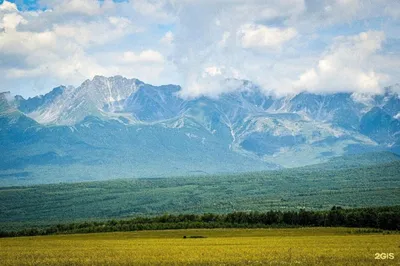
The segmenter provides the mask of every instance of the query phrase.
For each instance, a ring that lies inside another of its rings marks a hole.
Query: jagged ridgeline
[[[199,97],[191,100],[179,97],[180,87],[175,85],[153,86],[136,79],[128,79],[118,76],[108,78],[97,76],[78,87],[57,87],[45,95],[26,99],[6,93],[0,95],[0,186],[137,177],[152,177],[242,172],[279,169],[325,162],[333,157],[379,151],[400,152],[400,98],[392,88],[387,88],[384,94],[372,96],[344,93],[321,95],[306,93],[281,97],[263,94],[260,88],[247,81],[235,81],[236,89],[217,98]]]

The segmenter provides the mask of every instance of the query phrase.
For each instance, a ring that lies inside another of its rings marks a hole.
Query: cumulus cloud
[[[5,80],[0,90],[12,90],[28,95],[34,95],[41,91],[51,89],[40,85],[36,88],[32,88],[30,81],[27,89],[26,80],[34,80],[46,86],[56,86],[60,84],[70,84],[77,85],[84,80],[95,75],[105,75],[128,74],[132,77],[143,78],[151,78],[144,70],[145,69],[155,76],[163,70],[164,56],[154,49],[144,49],[140,47],[128,46],[121,51],[117,45],[116,53],[119,54],[118,59],[110,58],[103,60],[111,51],[109,47],[117,44],[136,34],[142,33],[145,29],[130,17],[121,16],[116,10],[118,4],[111,1],[105,1],[101,5],[97,0],[87,1],[80,6],[81,1],[59,1],[41,2],[50,9],[43,11],[21,11],[12,3],[4,1],[0,6],[0,68]],[[150,67],[158,68],[152,72]]]
[[[249,24],[245,24],[239,29],[238,33],[239,37],[242,47],[247,48],[275,49],[280,49],[283,44],[288,41],[295,37],[298,34],[294,28],[287,28],[283,29],[264,26],[265,25]]]
[[[180,91],[179,95],[183,98],[195,98],[204,95],[213,98],[217,98],[221,93],[232,92],[238,90],[244,89],[244,81],[239,79],[234,78],[238,75],[236,70],[232,68],[228,68],[224,66],[210,66],[205,68],[204,68],[200,75],[195,75],[189,76],[186,81],[187,86],[184,90]],[[225,78],[230,77],[232,78]]]
[[[95,75],[121,75],[138,78],[153,84],[177,83],[183,86],[181,97],[197,97],[203,95],[215,97],[224,92],[235,90],[242,83],[231,80],[247,79],[261,86],[269,93],[280,94],[295,93],[305,90],[316,92],[354,91],[374,93],[384,86],[396,83],[400,74],[400,59],[398,22],[399,16],[397,1],[385,0],[362,1],[358,0],[250,0],[129,0],[125,1],[99,0],[40,0],[38,10],[18,9],[15,4],[5,1],[0,6],[0,68],[3,78],[0,90],[12,90],[28,95],[38,94],[30,90],[35,87],[43,92],[59,84],[79,85],[82,81]]]
[[[17,6],[13,3],[6,1],[4,1],[0,6],[0,11],[15,11],[17,10]]]
[[[201,94],[200,88],[205,88],[203,95],[214,96],[221,92],[217,84],[232,77],[241,78],[249,78],[250,69],[245,67],[256,57],[261,57],[252,53],[282,53],[284,44],[295,36],[296,32],[294,28],[283,26],[267,26],[268,22],[276,19],[283,20],[297,15],[305,8],[302,0],[280,1],[230,1],[218,0],[216,1],[182,1],[179,5],[178,19],[179,23],[175,35],[175,49],[172,58],[183,78],[183,88],[186,94],[194,96]],[[221,74],[210,77],[203,75],[204,69],[211,66],[225,66],[225,71],[221,71]]]
[[[244,79],[248,79],[262,86],[266,92],[280,95],[290,93],[295,93],[306,90],[323,93],[341,91],[360,91],[372,93],[379,92],[380,88],[393,81],[394,70],[384,66],[390,61],[392,65],[397,65],[400,60],[400,56],[396,53],[391,55],[385,54],[384,43],[386,35],[384,30],[369,30],[369,27],[375,28],[379,25],[365,23],[360,26],[360,21],[379,17],[383,18],[388,15],[388,6],[396,6],[388,1],[360,1],[356,0],[318,1],[218,1],[182,1],[178,15],[179,26],[174,34],[176,44],[173,59],[183,77],[183,94],[194,97],[201,95],[215,96],[225,91],[219,83],[233,76]],[[393,33],[391,38],[399,38]],[[359,30],[353,35],[348,33]]]
[[[335,42],[327,53],[318,60],[317,64],[313,68],[309,69],[300,75],[299,79],[293,83],[294,87],[302,90],[330,92],[341,91],[353,91],[369,93],[376,93],[380,91],[382,87],[382,83],[387,77],[382,73],[375,72],[374,65],[370,64],[371,57],[377,53],[381,48],[386,35],[383,32],[373,31],[368,32],[363,32],[354,36],[340,37],[336,38]]]

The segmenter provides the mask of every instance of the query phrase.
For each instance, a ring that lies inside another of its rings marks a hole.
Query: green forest
[[[198,215],[194,214],[166,215],[151,217],[137,217],[132,219],[122,220],[116,220],[114,219],[102,222],[88,222],[61,224],[41,229],[35,228],[6,232],[0,230],[0,237],[9,237],[43,235],[60,234],[85,233],[112,232],[121,231],[155,230],[176,229],[203,228],[254,228],[277,227],[344,227],[353,227],[372,228],[384,230],[400,230],[400,206],[370,208],[350,209],[334,206],[330,211],[309,211],[305,210],[295,211],[269,211],[264,213],[256,212],[237,212],[226,214],[214,214],[210,213]],[[375,233],[380,231],[374,230],[370,231]]]
[[[224,214],[238,212],[298,211],[302,210],[313,211],[328,211],[334,206],[340,206],[346,209],[357,208],[400,205],[400,160],[386,163],[356,167],[347,167],[341,162],[339,167],[333,166],[329,169],[311,167],[273,171],[232,174],[208,175],[193,177],[156,178],[138,179],[124,179],[96,182],[51,184],[23,187],[0,187],[0,229],[4,231],[16,231],[34,227],[43,228],[59,224],[82,222],[101,222],[111,219],[160,216],[165,213],[176,215],[181,214],[196,215],[206,213]]]

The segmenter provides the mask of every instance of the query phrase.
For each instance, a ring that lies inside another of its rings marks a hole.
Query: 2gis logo
[[[375,253],[375,259],[378,260],[393,260],[395,258],[394,253]]]

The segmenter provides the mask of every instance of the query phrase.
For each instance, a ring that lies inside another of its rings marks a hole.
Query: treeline
[[[103,222],[88,222],[64,224],[60,224],[46,228],[40,229],[36,228],[26,229],[19,231],[8,232],[0,231],[0,237],[9,237],[41,235],[62,234],[85,233],[149,230],[178,229],[201,228],[254,228],[277,227],[353,227],[374,228],[386,230],[400,230],[400,206],[351,209],[345,209],[334,206],[330,211],[309,211],[305,210],[295,211],[241,212],[237,212],[226,214],[214,214],[210,213],[198,215],[194,214],[186,214],[174,215],[166,214],[161,216],[151,217],[139,217],[127,220],[111,220]]]

